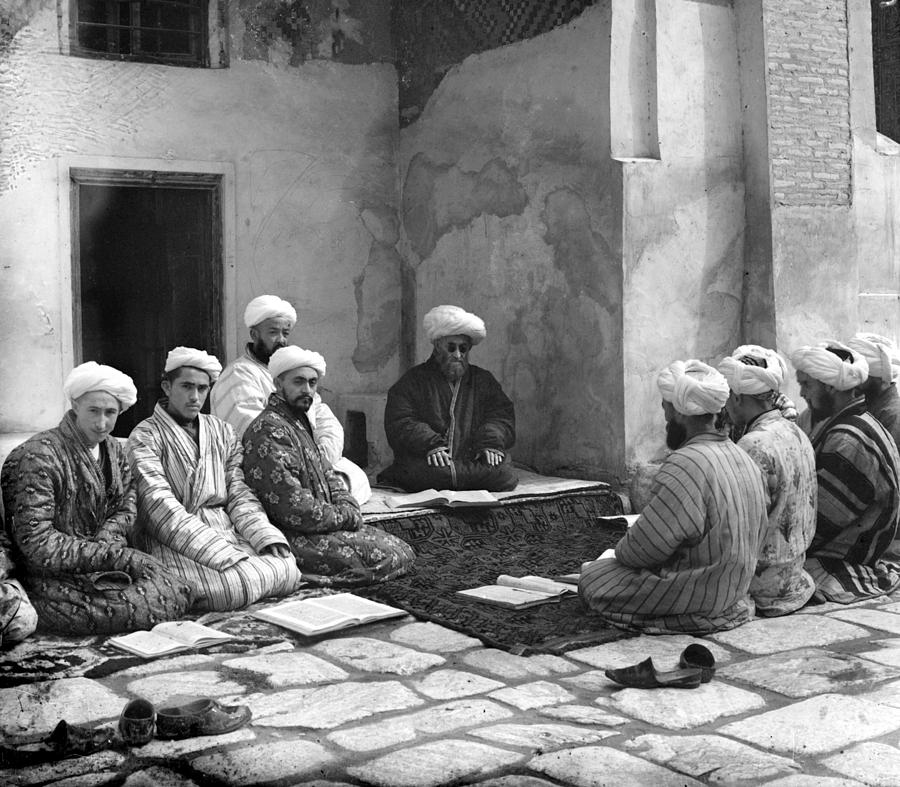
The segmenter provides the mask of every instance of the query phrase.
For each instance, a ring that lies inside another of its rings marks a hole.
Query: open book
[[[555,595],[577,594],[577,587],[571,583],[533,575],[519,577],[503,574],[496,579],[496,585],[512,587]]]
[[[121,636],[110,637],[108,642],[116,647],[142,657],[149,658],[170,654],[192,649],[206,647],[235,639],[231,635],[192,621],[168,621],[158,624],[148,631],[137,631]]]
[[[619,514],[621,515],[598,516],[597,520],[601,522],[608,522],[616,525],[630,527],[639,519],[640,514]]]
[[[458,491],[429,489],[420,492],[386,498],[387,505],[396,510],[416,508],[444,506],[455,507],[498,505],[499,501],[493,494],[485,490],[462,490]]]
[[[502,585],[489,585],[457,591],[457,595],[477,601],[508,608],[521,609],[547,603],[558,603],[561,597],[561,593],[549,593]]]
[[[250,613],[254,617],[278,625],[307,636],[315,636],[350,627],[380,620],[407,615],[406,611],[348,593],[341,593],[333,595],[306,599],[284,603]]]

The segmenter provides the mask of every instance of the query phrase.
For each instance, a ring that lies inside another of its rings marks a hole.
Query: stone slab
[[[827,753],[867,739],[874,738],[900,729],[900,710],[856,697],[833,694],[825,694],[725,725],[719,729],[720,733],[739,738],[760,747],[795,757]]]
[[[803,774],[783,777],[766,783],[766,787],[865,787],[864,784],[856,781],[834,777],[818,776]]]
[[[502,682],[470,672],[451,669],[435,670],[412,684],[416,691],[432,699],[444,700],[484,693],[503,687]]]
[[[215,659],[210,656],[202,654],[190,654],[181,656],[174,656],[169,658],[155,659],[120,671],[115,673],[116,679],[123,678],[132,679],[160,673],[170,673],[201,666],[206,666],[215,664]]]
[[[708,640],[685,635],[649,636],[644,635],[569,652],[567,656],[574,660],[588,664],[600,670],[624,667],[638,663],[648,657],[652,658],[656,667],[662,670],[671,669],[677,666],[680,654],[689,644],[699,644],[705,646],[712,652],[717,664],[727,663],[731,657],[727,650]]]
[[[852,624],[826,616],[813,616],[809,615],[800,617],[789,615],[784,617],[766,618],[758,618],[731,630],[709,635],[718,642],[754,654],[762,655],[807,647],[819,647],[842,641],[870,636],[868,631]]]
[[[524,755],[477,742],[449,739],[420,745],[387,754],[360,765],[347,768],[347,774],[377,787],[436,787],[464,779],[471,780],[474,776],[486,775],[524,760]]]
[[[158,766],[152,766],[130,773],[123,783],[121,787],[197,787],[196,782],[166,768]]]
[[[560,679],[560,682],[568,686],[590,692],[597,692],[608,693],[611,689],[616,688],[620,685],[609,679],[605,674],[603,670],[589,670],[578,675],[568,676]]]
[[[497,703],[481,699],[469,699],[447,703],[402,716],[396,716],[377,722],[335,732],[328,736],[329,740],[346,749],[354,751],[366,751],[393,746],[400,743],[413,741],[422,734],[445,734],[464,727],[491,722],[510,717],[513,713]]]
[[[100,772],[92,773],[66,778],[52,783],[52,787],[102,787],[119,782],[120,778],[118,772],[102,771]]]
[[[748,712],[765,706],[764,700],[757,694],[713,680],[694,689],[656,689],[650,690],[627,688],[617,692],[611,699],[611,706],[619,712],[654,725],[674,730],[691,728],[706,724],[722,717]]]
[[[120,753],[109,751],[105,751],[83,757],[79,757],[41,765],[18,769],[6,769],[0,770],[0,784],[14,786],[43,784],[91,773],[114,770],[122,766],[126,758]]]
[[[894,613],[900,613],[900,602],[893,601],[895,602],[881,606],[877,607],[884,611]]]
[[[129,682],[127,686],[129,693],[135,696],[142,697],[159,706],[165,706],[180,704],[193,698],[206,697],[216,698],[239,694],[243,694],[247,689],[241,684],[223,677],[219,672],[210,670],[198,670],[156,674]]]
[[[885,705],[900,709],[900,681],[892,681],[872,691],[859,695],[861,699],[881,705]]]
[[[221,780],[229,785],[252,785],[309,774],[317,774],[332,761],[332,757],[320,744],[309,741],[293,739],[250,746],[240,749],[203,755],[191,761],[191,766],[204,774]]]
[[[403,646],[377,639],[366,637],[347,637],[326,640],[315,645],[311,650],[335,660],[350,668],[366,672],[387,673],[401,675],[411,675],[444,664],[446,660],[437,654],[424,653]]]
[[[837,772],[860,781],[872,787],[896,787],[900,781],[900,750],[895,746],[874,742],[866,742],[858,745],[845,752],[841,752],[824,760],[823,764]]]
[[[885,666],[873,664],[857,656],[809,648],[775,654],[730,665],[718,671],[717,676],[771,690],[792,698],[800,698],[839,691],[846,688],[859,686],[900,675],[900,671]]]
[[[378,713],[408,709],[423,704],[423,700],[397,681],[349,682],[312,688],[286,689],[272,695],[257,694],[246,697],[246,701],[253,713],[253,725],[269,727],[303,727],[311,729],[328,729]]]
[[[233,732],[220,735],[199,736],[180,740],[168,741],[155,739],[143,746],[132,750],[142,758],[156,758],[170,761],[188,754],[197,753],[210,748],[221,749],[233,744],[254,740],[256,736],[251,729],[245,727]]]
[[[630,752],[676,771],[716,784],[750,783],[754,785],[771,778],[800,771],[800,766],[791,759],[762,752],[740,743],[715,735],[695,735],[683,736],[647,734],[626,742],[623,747]]]
[[[867,644],[879,646],[877,650],[870,650],[857,653],[857,656],[888,666],[896,667],[900,667],[900,641],[893,639],[888,640],[872,640]]]
[[[470,667],[510,680],[532,677],[544,677],[567,674],[577,671],[578,667],[565,659],[557,656],[543,654],[527,657],[520,656],[496,649],[488,648],[463,654],[463,662]]]
[[[606,746],[587,746],[538,755],[530,760],[528,765],[530,769],[546,775],[564,784],[576,787],[652,787],[692,787],[703,783],[642,759]]]
[[[522,710],[532,709],[544,706],[572,702],[576,697],[561,686],[549,681],[535,681],[512,687],[507,687],[491,692],[488,696],[510,704]]]
[[[35,738],[47,734],[63,719],[73,724],[84,724],[117,718],[128,701],[96,681],[81,677],[28,684],[0,690],[0,734],[5,736]]]
[[[894,634],[900,634],[900,615],[881,609],[859,608],[831,612],[827,617],[839,619],[855,624],[865,626]]]
[[[616,731],[589,729],[572,725],[534,722],[525,724],[515,723],[497,724],[469,731],[469,735],[506,746],[525,747],[542,752],[568,746],[597,743],[606,738],[618,734]]]
[[[612,714],[603,709],[591,706],[573,704],[546,707],[539,709],[538,713],[542,716],[556,719],[584,724],[607,726],[618,726],[629,722],[630,720],[622,716]]]
[[[410,646],[422,650],[437,653],[454,653],[480,646],[481,642],[477,639],[430,622],[417,622],[404,625],[391,631],[390,639],[401,644]]]
[[[334,682],[348,678],[348,673],[339,667],[313,655],[302,651],[291,651],[241,657],[224,661],[223,666],[230,669],[250,672],[263,677],[273,688]]]
[[[478,782],[478,787],[557,787],[555,783],[537,777],[518,775],[509,775]]]

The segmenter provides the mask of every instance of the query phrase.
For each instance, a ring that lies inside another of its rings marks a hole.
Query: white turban
[[[322,355],[313,351],[303,349],[295,345],[290,345],[274,351],[269,361],[268,368],[273,378],[277,378],[286,371],[301,367],[309,367],[316,370],[320,378],[326,375],[326,363]]]
[[[840,391],[847,391],[862,385],[868,379],[868,364],[862,355],[854,352],[847,346],[837,342],[829,342],[814,346],[804,346],[792,353],[791,360],[795,368],[815,379]],[[826,348],[831,347],[850,352],[851,360],[845,360]]]
[[[779,354],[773,350],[756,345],[742,345],[720,363],[718,369],[726,379],[732,391],[739,395],[744,394],[757,395],[780,390],[787,372],[786,364]],[[759,366],[745,363],[740,359],[750,357],[761,362],[765,365]]]
[[[428,339],[433,342],[437,339],[448,336],[461,335],[469,337],[474,345],[480,343],[486,336],[485,324],[479,317],[456,306],[448,305],[441,305],[433,308],[424,316],[423,325]]]
[[[847,346],[864,357],[869,367],[869,375],[888,381],[896,380],[900,372],[900,357],[894,344],[890,339],[873,333],[857,333],[852,339],[847,342]]]
[[[64,382],[63,390],[65,395],[71,402],[91,391],[103,391],[109,393],[119,401],[122,411],[126,410],[136,403],[137,397],[137,391],[131,377],[110,366],[98,364],[92,360],[73,368]]]
[[[290,319],[292,323],[296,323],[297,315],[293,306],[287,301],[272,295],[262,295],[255,298],[248,303],[244,313],[244,321],[247,329],[257,325],[267,319],[282,317]]]
[[[179,345],[168,353],[164,371],[169,372],[184,366],[194,367],[200,369],[208,374],[212,383],[217,380],[222,370],[222,366],[216,357],[211,355],[204,351]]]
[[[693,359],[686,361],[675,361],[660,373],[657,381],[660,392],[664,400],[670,402],[679,413],[686,415],[718,414],[724,406],[729,396],[728,382],[717,370],[698,360]]]

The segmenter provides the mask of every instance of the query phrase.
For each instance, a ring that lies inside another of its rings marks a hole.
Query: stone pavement
[[[617,687],[605,678],[603,669],[631,664],[651,655],[659,668],[672,668],[691,636],[640,637],[552,656],[521,657],[483,647],[477,640],[409,617],[346,631],[313,644],[301,645],[287,632],[278,641],[237,654],[222,648],[146,662],[103,678],[70,677],[0,689],[0,732],[4,737],[48,732],[61,717],[73,723],[113,723],[127,700],[140,695],[159,705],[202,695],[250,705],[253,723],[231,734],[110,751],[17,771],[0,771],[0,784],[23,785],[162,787],[169,785],[381,785],[385,787],[469,784],[498,787],[738,784],[787,787],[900,784],[900,594],[847,607],[826,604],[785,618],[760,620],[703,640],[715,655],[720,669],[713,681],[693,690],[637,690]]]

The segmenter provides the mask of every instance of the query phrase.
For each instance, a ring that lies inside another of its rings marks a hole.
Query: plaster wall
[[[55,5],[40,5],[17,32],[0,64],[0,140],[0,277],[0,361],[5,375],[0,397],[0,432],[29,431],[55,425],[64,408],[60,384],[73,363],[68,164],[91,163],[117,170],[139,162],[149,168],[225,172],[225,336],[228,362],[246,341],[242,315],[247,300],[263,292],[275,292],[295,304],[300,318],[292,339],[325,354],[329,368],[325,389],[355,397],[355,407],[371,408],[370,419],[380,419],[381,393],[397,377],[400,316],[396,157],[397,143],[396,71],[391,64],[350,65],[312,60],[299,65],[232,58],[230,68],[211,70],[84,59],[59,55]]]

